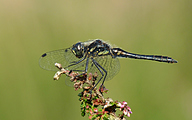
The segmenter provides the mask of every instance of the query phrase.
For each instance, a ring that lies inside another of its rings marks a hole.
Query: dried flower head
[[[74,84],[74,88],[75,90],[82,89],[82,93],[81,91],[78,95],[80,97],[79,99],[81,103],[81,115],[84,116],[85,116],[87,113],[89,117],[88,118],[93,120],[106,120],[110,119],[117,120],[125,120],[125,116],[131,117],[130,116],[130,114],[132,114],[131,108],[126,104],[128,103],[124,101],[122,102],[115,101],[115,102],[110,98],[106,98],[106,100],[103,96],[103,93],[107,93],[108,90],[106,89],[104,85],[100,86],[100,87],[98,90],[95,86],[95,81],[96,81],[98,76],[97,73],[89,73],[87,76],[87,73],[81,73],[81,74],[77,72],[65,70],[66,69],[62,68],[61,64],[57,63],[55,65],[59,70],[54,76],[54,80],[58,80],[63,73],[72,78],[70,79]],[[119,115],[117,117],[116,112],[117,109],[123,113]]]

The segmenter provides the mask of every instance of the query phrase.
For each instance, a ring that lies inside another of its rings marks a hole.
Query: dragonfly
[[[72,70],[75,71],[83,71],[83,73],[93,73],[97,72],[99,79],[95,85],[94,87],[95,87],[102,81],[101,85],[102,87],[105,81],[105,80],[109,80],[111,79],[119,72],[120,68],[120,63],[118,58],[131,58],[138,59],[151,60],[160,62],[173,63],[177,63],[177,61],[171,58],[172,57],[157,55],[146,55],[131,53],[117,47],[112,47],[111,45],[104,41],[99,39],[94,39],[96,40],[91,40],[84,42],[79,42],[75,44],[68,48],[64,49],[57,50],[44,53],[40,58],[39,63],[40,67],[44,69],[53,71],[57,71],[59,70],[55,67],[55,63],[60,63],[66,69]],[[69,81],[70,80],[66,80],[66,84],[70,86]]]

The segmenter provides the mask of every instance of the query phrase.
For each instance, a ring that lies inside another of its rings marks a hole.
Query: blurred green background
[[[83,118],[80,113],[80,103],[77,95],[79,91],[74,91],[74,89],[65,85],[65,75],[58,81],[53,81],[54,72],[44,70],[39,67],[38,62],[41,55],[45,52],[59,49],[66,48],[79,41],[85,41],[98,38],[102,39],[127,51],[143,54],[149,54],[166,55],[178,60],[179,64],[169,64],[150,61],[130,59],[120,59],[121,70],[112,80],[105,83],[105,86],[110,90],[105,97],[109,96],[115,100],[123,101],[127,101],[133,112],[129,119],[134,120],[192,120],[192,61],[192,0],[137,0],[133,1],[129,0],[77,0],[79,1],[61,0],[49,1],[43,0],[0,0],[0,61],[1,65],[0,76],[0,120],[88,120],[87,116]]]

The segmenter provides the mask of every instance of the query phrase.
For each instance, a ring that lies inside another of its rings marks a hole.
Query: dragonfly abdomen
[[[153,55],[143,55],[131,53],[125,51],[119,48],[113,48],[112,51],[114,56],[117,57],[130,58],[139,59],[152,60],[160,62],[175,63],[176,63],[178,62],[170,57],[165,56]]]
[[[162,62],[173,63],[177,63],[177,61],[169,57],[165,56],[149,55],[138,55],[138,59],[144,59],[157,61]],[[139,58],[139,56],[142,56],[142,58]]]

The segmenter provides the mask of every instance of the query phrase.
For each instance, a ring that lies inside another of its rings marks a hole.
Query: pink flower
[[[127,102],[123,101],[122,104],[127,105]]]
[[[119,102],[118,101],[117,107],[121,107],[122,104]]]
[[[94,108],[94,112],[98,112],[98,109],[96,108]]]
[[[127,115],[128,113],[128,112],[125,108],[123,111],[124,115]]]
[[[125,105],[123,104],[122,103],[121,108],[124,108]]]

